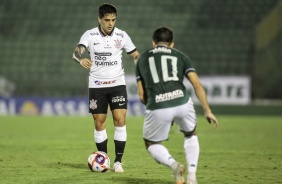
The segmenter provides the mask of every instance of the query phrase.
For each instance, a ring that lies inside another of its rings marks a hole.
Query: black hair
[[[116,14],[117,17],[117,10],[114,5],[107,3],[103,3],[105,4],[100,5],[99,10],[99,18],[103,18],[106,14]]]
[[[153,40],[155,43],[162,42],[166,42],[170,43],[173,42],[173,34],[172,30],[168,29],[170,28],[165,27],[161,27],[157,29],[156,29],[153,34]]]

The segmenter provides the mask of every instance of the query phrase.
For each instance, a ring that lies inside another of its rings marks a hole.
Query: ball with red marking
[[[91,171],[96,172],[105,172],[110,169],[110,159],[108,155],[104,152],[100,151],[94,151],[88,158],[88,167],[89,167]]]

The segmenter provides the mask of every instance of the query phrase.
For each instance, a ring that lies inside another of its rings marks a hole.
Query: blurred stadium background
[[[250,78],[250,103],[244,105],[262,104],[266,103],[275,104],[275,110],[268,110],[281,115],[282,83],[282,2],[278,0],[166,0],[159,1],[155,0],[130,1],[124,0],[114,1],[110,0],[106,2],[114,3],[118,10],[117,27],[126,31],[131,37],[140,52],[151,47],[151,34],[158,26],[168,26],[175,32],[175,47],[183,51],[189,55],[200,76],[211,77],[242,76]],[[98,26],[97,13],[99,5],[105,1],[98,0],[92,1],[84,0],[0,0],[0,47],[1,51],[0,64],[0,115],[20,113],[24,101],[30,98],[30,101],[42,98],[51,98],[51,104],[58,99],[87,97],[87,71],[73,62],[71,58],[74,49],[85,30]],[[134,65],[129,57],[124,54],[124,64],[126,75],[134,75]],[[25,107],[29,107],[26,113],[38,113],[42,107],[31,110],[35,103],[25,103]],[[238,111],[237,107],[232,107],[229,111]],[[11,99],[22,102],[19,106],[16,101]],[[36,106],[40,106],[41,100]],[[14,106],[15,110],[11,110]]]

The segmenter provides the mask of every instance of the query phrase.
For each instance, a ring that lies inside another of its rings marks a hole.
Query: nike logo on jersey
[[[94,43],[94,45],[97,45],[101,43],[99,43]]]
[[[119,103],[119,106],[121,106],[125,104],[126,103]]]

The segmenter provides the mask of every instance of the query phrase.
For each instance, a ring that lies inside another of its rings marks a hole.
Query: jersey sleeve
[[[184,73],[185,71],[185,76],[190,72],[196,72],[196,71],[194,67],[190,58],[185,54],[182,55],[182,57],[184,62],[185,68],[184,66],[185,70]]]
[[[89,42],[88,42],[90,35],[89,31],[86,31],[81,37],[79,42],[78,45],[82,45],[85,46],[88,50],[89,46]]]
[[[133,53],[136,49],[136,47],[133,43],[131,39],[127,33],[125,31],[124,33],[124,38],[125,36],[124,41],[125,39],[124,50],[125,50],[127,54],[129,54]]]

